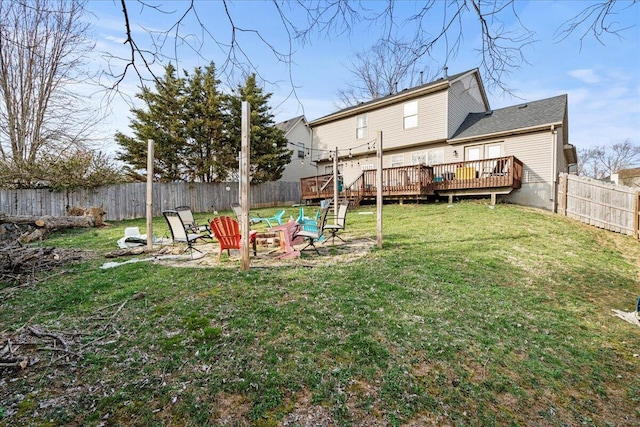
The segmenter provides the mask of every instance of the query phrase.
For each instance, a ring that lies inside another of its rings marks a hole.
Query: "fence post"
[[[567,215],[567,200],[568,196],[567,192],[568,188],[568,174],[560,174],[559,191],[559,201],[560,203],[559,210],[562,215],[565,216]]]

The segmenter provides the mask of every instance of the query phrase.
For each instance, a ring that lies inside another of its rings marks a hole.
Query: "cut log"
[[[0,212],[0,224],[13,224],[17,226],[28,226],[28,230],[23,230],[19,239],[23,243],[27,243],[38,240],[42,240],[51,232],[58,229],[81,228],[87,228],[94,227],[96,224],[94,217],[89,215],[83,216],[67,216],[63,217],[43,216],[13,215],[7,215]]]
[[[43,216],[15,215],[7,215],[3,213],[0,213],[0,223],[10,223],[22,225],[30,225],[38,227],[46,228],[50,230],[72,228],[89,228],[95,226],[95,220],[93,216],[67,216],[63,217]]]

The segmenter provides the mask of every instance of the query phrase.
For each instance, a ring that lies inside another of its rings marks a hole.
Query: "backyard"
[[[0,347],[29,357],[24,367],[0,368],[0,425],[71,426],[380,426],[465,425],[624,426],[640,424],[640,329],[613,315],[612,309],[633,311],[640,292],[640,243],[632,238],[590,227],[551,213],[510,205],[490,206],[484,202],[384,205],[384,248],[359,244],[359,256],[351,256],[342,243],[320,245],[321,255],[306,250],[300,259],[271,261],[263,256],[249,271],[241,271],[239,254],[223,255],[220,263],[191,261],[139,262],[101,270],[126,227],[145,229],[144,219],[118,222],[99,229],[75,229],[56,233],[40,245],[85,251],[81,261],[38,274],[39,280],[30,284],[0,283]],[[375,205],[349,211],[346,230],[340,234],[348,242],[374,242],[376,237]],[[159,234],[167,233],[163,217],[153,219]],[[285,206],[287,218],[298,211]],[[270,216],[277,208],[260,210]],[[201,222],[212,215],[195,215]]]

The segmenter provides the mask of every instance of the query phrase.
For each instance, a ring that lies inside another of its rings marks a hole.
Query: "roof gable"
[[[304,125],[306,122],[304,115],[301,115],[275,124],[275,127],[281,130],[285,133],[285,135],[289,133],[298,123],[302,121]]]
[[[451,139],[462,139],[529,128],[560,124],[564,122],[567,105],[567,94],[554,97],[481,113],[470,113],[455,133]]]
[[[390,105],[395,104],[432,93],[448,89],[452,83],[470,74],[475,73],[486,107],[489,108],[489,103],[477,68],[450,76],[440,78],[431,82],[379,98],[374,99],[366,102],[362,102],[355,106],[348,107],[309,122],[309,126],[315,126],[341,119],[346,117],[350,117]]]

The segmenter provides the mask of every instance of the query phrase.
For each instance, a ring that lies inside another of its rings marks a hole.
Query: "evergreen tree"
[[[274,126],[274,117],[268,104],[271,93],[264,94],[262,88],[257,86],[255,74],[251,74],[246,80],[244,86],[239,86],[234,92],[234,96],[229,98],[230,126],[230,145],[238,153],[241,148],[241,109],[242,101],[248,101],[251,109],[250,121],[251,127],[250,143],[251,183],[258,183],[278,180],[282,175],[284,169],[290,160],[292,152],[287,147],[288,142],[283,131]]]
[[[189,180],[189,171],[185,164],[189,157],[189,148],[186,140],[185,123],[185,80],[176,76],[176,71],[172,64],[165,66],[165,76],[155,82],[155,92],[146,87],[142,87],[142,93],[135,95],[146,104],[146,109],[134,107],[131,111],[135,117],[131,122],[130,126],[135,136],[130,137],[119,132],[115,135],[116,140],[121,149],[117,154],[118,159],[127,163],[135,169],[146,169],[147,163],[147,139],[154,139],[154,172],[158,180],[165,182]]]
[[[220,81],[216,79],[214,63],[210,63],[204,71],[198,66],[191,77],[185,72],[187,84],[186,90],[187,94],[185,107],[186,121],[187,148],[186,157],[187,161],[186,165],[189,169],[190,180],[206,182],[219,182],[225,180],[229,174],[230,168],[237,168],[236,154],[228,140],[226,129],[227,120],[224,109],[226,95],[218,91]]]

